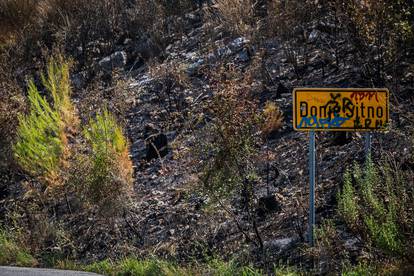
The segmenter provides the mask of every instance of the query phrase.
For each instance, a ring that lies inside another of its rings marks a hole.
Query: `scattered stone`
[[[127,56],[126,52],[122,51],[118,51],[107,57],[106,57],[99,61],[99,67],[103,70],[107,72],[111,72],[113,69],[118,68],[123,68],[126,64],[127,60]]]
[[[87,73],[86,71],[82,71],[78,73],[73,75],[71,81],[71,82],[74,88],[79,90],[85,87],[87,79]]]
[[[283,238],[272,240],[265,242],[265,246],[270,249],[274,250],[279,251],[283,250],[287,248],[293,243],[297,240],[296,239],[292,237],[287,237],[289,238]]]
[[[238,54],[237,59],[238,60],[242,62],[248,62],[250,59],[250,53],[246,50],[248,49],[244,49]]]
[[[198,71],[198,70],[204,63],[204,59],[200,59],[195,62],[191,64],[188,66],[186,71],[189,76],[191,77],[196,75]]]
[[[309,36],[308,41],[311,43],[315,43],[319,38],[321,34],[321,32],[319,30],[315,29],[313,29]]]

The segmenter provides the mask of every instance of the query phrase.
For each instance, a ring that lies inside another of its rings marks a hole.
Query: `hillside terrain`
[[[205,1],[94,0],[90,1],[32,0],[5,0],[0,6],[0,264],[84,270],[110,275],[409,275],[414,272],[414,108],[414,6],[412,1],[225,0]],[[308,237],[309,181],[308,154],[310,133],[293,130],[293,89],[299,87],[348,88],[389,88],[390,124],[387,131],[372,132],[371,155],[365,153],[363,132],[316,132],[316,218],[315,245],[310,247]]]

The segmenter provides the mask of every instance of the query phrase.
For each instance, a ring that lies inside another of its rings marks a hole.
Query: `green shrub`
[[[54,110],[58,111],[61,117],[65,130],[75,132],[78,124],[78,117],[75,110],[70,98],[71,94],[71,90],[69,74],[70,65],[69,62],[65,62],[61,56],[56,59],[51,59],[47,67],[47,75],[42,74],[41,77],[43,85],[46,89],[52,96]]]
[[[35,266],[37,263],[36,259],[28,253],[28,251],[19,246],[15,239],[11,235],[5,231],[0,229],[0,265],[4,265],[31,266]]]
[[[84,131],[85,137],[91,148],[91,152],[87,159],[86,165],[87,171],[84,179],[81,180],[85,194],[89,202],[103,206],[109,203],[121,202],[124,197],[130,195],[132,188],[132,171],[133,173],[132,163],[129,157],[128,144],[127,140],[123,133],[122,129],[118,124],[114,116],[105,109],[102,113],[97,115],[95,119],[91,119]]]
[[[279,276],[297,276],[302,275],[298,270],[292,267],[286,266],[275,266],[274,269],[274,275]]]
[[[231,261],[226,262],[219,259],[214,259],[212,260],[211,260],[206,269],[206,274],[225,276],[239,275],[248,276],[257,276],[264,275],[264,273],[260,270],[256,269],[251,266],[241,266],[236,263],[237,262]]]
[[[89,124],[84,132],[86,139],[90,142],[93,151],[93,155],[98,159],[100,159],[107,156],[110,151],[114,151],[114,153],[119,155],[123,154],[128,151],[128,144],[121,127],[117,124],[116,120],[113,115],[109,113],[106,108],[102,113],[97,115],[95,119],[90,120]]]
[[[344,179],[344,187],[338,194],[338,210],[339,214],[353,231],[362,236],[365,240],[376,248],[386,253],[393,255],[409,255],[414,228],[412,224],[413,219],[412,208],[414,204],[414,193],[410,183],[404,176],[407,173],[400,170],[396,167],[392,170],[390,162],[386,162],[381,166],[377,166],[369,159],[366,163],[363,170],[355,163],[353,167],[353,175],[350,170],[346,171]]]
[[[344,177],[344,185],[342,191],[338,195],[338,210],[340,214],[344,219],[349,226],[353,227],[357,224],[359,212],[358,209],[358,204],[356,196],[355,190],[352,183],[352,178],[350,170],[346,170]]]
[[[142,260],[134,258],[127,258],[117,262],[113,262],[109,260],[100,261],[86,266],[81,266],[72,264],[60,266],[60,268],[73,268],[91,272],[99,273],[105,275],[114,275],[125,276],[129,275],[140,276],[179,276],[204,275],[231,276],[235,275],[248,276],[260,276],[265,274],[260,270],[258,270],[250,266],[239,266],[234,262],[225,262],[221,260],[215,259],[206,264],[193,263],[187,266],[180,266],[173,262],[157,259],[150,259]],[[285,273],[275,275],[299,275],[297,274],[293,274],[293,270],[284,269],[279,271],[284,271]],[[290,270],[292,274],[287,273]]]
[[[17,132],[17,141],[14,147],[14,154],[18,162],[26,171],[35,176],[46,178],[49,182],[56,179],[59,174],[59,170],[66,155],[67,132],[66,131],[68,125],[74,126],[76,121],[76,116],[69,97],[70,93],[69,76],[69,65],[63,62],[59,63],[51,59],[48,68],[47,76],[42,75],[42,83],[52,98],[54,104],[50,104],[46,98],[41,95],[33,81],[30,81],[28,86],[29,114],[18,116],[19,124]]]
[[[62,120],[60,114],[49,104],[45,98],[41,96],[34,83],[30,80],[29,87],[28,96],[30,107],[30,112],[28,116],[19,115],[19,125],[17,133],[18,139],[14,147],[15,156],[18,162],[25,170],[34,175],[48,177],[56,174],[59,166],[60,159],[62,155],[64,146],[62,127]]]
[[[114,275],[115,271],[114,264],[108,260],[104,260],[102,261],[93,263],[84,267],[83,269],[84,271],[93,272],[105,275]],[[79,268],[75,266],[75,270]]]
[[[378,275],[378,272],[376,272],[375,268],[370,266],[369,265],[360,263],[356,266],[352,267],[351,266],[347,267],[342,271],[341,275],[344,276],[361,276]]]
[[[129,258],[122,261],[119,265],[119,275],[145,275],[152,276],[163,275],[163,269],[162,267],[166,265],[156,260],[151,260],[139,261],[135,259],[131,259]]]

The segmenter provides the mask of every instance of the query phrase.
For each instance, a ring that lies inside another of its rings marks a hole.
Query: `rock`
[[[315,29],[310,33],[308,40],[311,43],[313,43],[317,41],[321,35],[321,32],[319,30]]]
[[[148,37],[141,40],[135,45],[134,53],[139,57],[140,57],[144,60],[147,60],[156,56],[160,54],[161,52],[159,46],[154,43],[152,39]]]
[[[238,60],[242,62],[248,62],[250,59],[250,53],[246,50],[248,49],[244,49],[238,54],[237,59]]]
[[[199,59],[199,60],[193,63],[188,66],[186,71],[187,73],[190,77],[196,75],[200,66],[204,64],[204,60],[203,59]]]
[[[127,59],[127,54],[123,51],[118,51],[107,57],[106,57],[99,61],[99,67],[103,70],[109,72],[116,68],[122,68],[126,65]]]
[[[295,241],[295,238],[291,237],[289,238],[284,238],[272,240],[266,243],[267,246],[272,248],[276,248],[280,250],[287,248],[289,245]]]
[[[85,85],[87,80],[87,73],[86,71],[82,71],[72,76],[71,82],[74,88],[79,90],[86,86]]]
[[[276,93],[278,98],[280,97],[284,94],[285,94],[289,93],[289,91],[286,87],[282,82],[279,82]]]
[[[249,43],[249,40],[243,37],[240,37],[235,39],[230,43],[229,47],[234,51],[240,50],[242,47],[248,43]]]
[[[275,196],[276,195],[270,195],[259,198],[258,202],[258,206],[257,211],[258,216],[262,217],[266,215],[268,213],[279,211],[281,210],[281,209],[280,205]]]

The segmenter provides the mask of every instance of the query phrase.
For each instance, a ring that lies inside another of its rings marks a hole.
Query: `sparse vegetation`
[[[230,78],[218,83],[216,95],[212,103],[209,107],[212,114],[212,120],[209,125],[208,135],[201,147],[202,169],[203,173],[200,180],[204,191],[209,197],[213,203],[218,204],[220,208],[225,210],[235,219],[237,227],[247,240],[263,250],[263,241],[257,227],[255,211],[255,197],[254,184],[259,180],[253,164],[257,153],[257,144],[258,140],[255,134],[260,128],[262,121],[258,107],[254,100],[250,99],[249,88],[245,80],[234,80]],[[253,237],[241,227],[236,216],[232,210],[226,206],[226,202],[235,197],[239,198],[249,224],[249,230],[253,233]]]
[[[66,157],[67,137],[67,128],[75,124],[76,121],[73,107],[70,102],[69,93],[69,77],[68,64],[64,64],[58,65],[55,61],[51,61],[48,68],[47,76],[42,76],[42,82],[52,99],[54,104],[50,104],[46,98],[40,94],[40,93],[33,80],[29,81],[28,98],[30,106],[30,110],[28,116],[20,115],[19,120],[19,127],[17,133],[18,137],[14,149],[15,156],[20,165],[31,174],[37,177],[41,177],[47,180],[51,184],[59,178],[60,170]]]
[[[161,275],[165,276],[198,275],[210,275],[225,276],[229,275],[258,276],[264,275],[262,271],[254,268],[251,266],[240,266],[233,262],[226,262],[216,259],[211,260],[211,262],[205,264],[201,263],[196,263],[185,266],[180,266],[176,263],[154,259],[142,260],[134,258],[128,258],[115,262],[109,260],[105,260],[88,265],[82,266],[66,262],[60,263],[60,268],[65,269],[75,269],[98,273],[109,276],[116,275],[133,275],[140,276]],[[292,270],[284,268],[276,269],[277,275],[295,275]]]
[[[27,266],[29,267],[37,265],[36,259],[31,256],[27,249],[23,248],[14,238],[11,234],[0,228],[0,265],[10,265],[12,264],[18,266]]]
[[[385,163],[381,170],[370,160],[368,160],[362,170],[356,163],[352,169],[352,175],[349,170],[345,173],[343,190],[338,194],[339,213],[354,232],[364,238],[376,248],[393,256],[410,254],[411,250],[409,241],[412,237],[412,227],[406,222],[413,220],[408,211],[412,206],[414,196],[403,171],[397,169],[391,170],[389,164]],[[399,196],[403,197],[399,200]]]
[[[30,113],[26,116],[20,115],[19,120],[18,139],[14,147],[15,156],[22,168],[41,180],[46,180],[46,185],[61,184],[67,186],[74,180],[79,187],[75,187],[86,202],[101,206],[105,206],[110,209],[114,207],[115,202],[120,203],[129,195],[132,188],[132,164],[129,157],[128,142],[114,116],[106,109],[94,119],[90,120],[83,133],[90,147],[90,154],[84,156],[76,151],[82,146],[69,147],[68,138],[73,138],[78,134],[79,120],[70,98],[69,67],[67,63],[53,61],[49,63],[47,75],[42,75],[42,83],[54,104],[49,103],[46,97],[42,97],[33,80],[29,82],[28,98],[30,105]],[[70,175],[65,171],[76,167],[77,173],[83,172],[79,175]]]
[[[84,180],[80,180],[83,186],[85,199],[90,202],[109,208],[114,208],[113,203],[120,203],[131,194],[132,188],[132,164],[129,155],[128,143],[121,128],[117,123],[115,118],[106,109],[101,114],[97,114],[95,119],[91,119],[84,131],[87,140],[91,147],[91,153],[86,162],[88,168],[84,176]]]
[[[411,275],[414,270],[414,216],[413,91],[414,83],[414,7],[409,0],[321,0],[89,0],[1,0],[0,6],[0,226],[0,264],[64,268],[97,272],[106,275],[298,275],[329,274],[357,275],[394,274]],[[362,165],[361,135],[357,133],[327,134],[318,132],[315,246],[309,247],[305,238],[307,222],[307,137],[292,128],[292,88],[317,87],[386,87],[392,92],[389,100],[391,125],[387,133],[373,134],[371,159]]]
[[[231,31],[237,35],[251,35],[255,27],[254,12],[254,1],[248,0],[215,0],[214,3],[218,13],[218,17],[213,15],[211,16],[221,23],[225,25],[226,29]]]
[[[278,130],[282,127],[283,123],[283,115],[281,111],[278,106],[274,103],[270,102],[267,102],[265,106],[263,111],[264,121],[262,127],[262,131],[264,135],[266,137]]]

